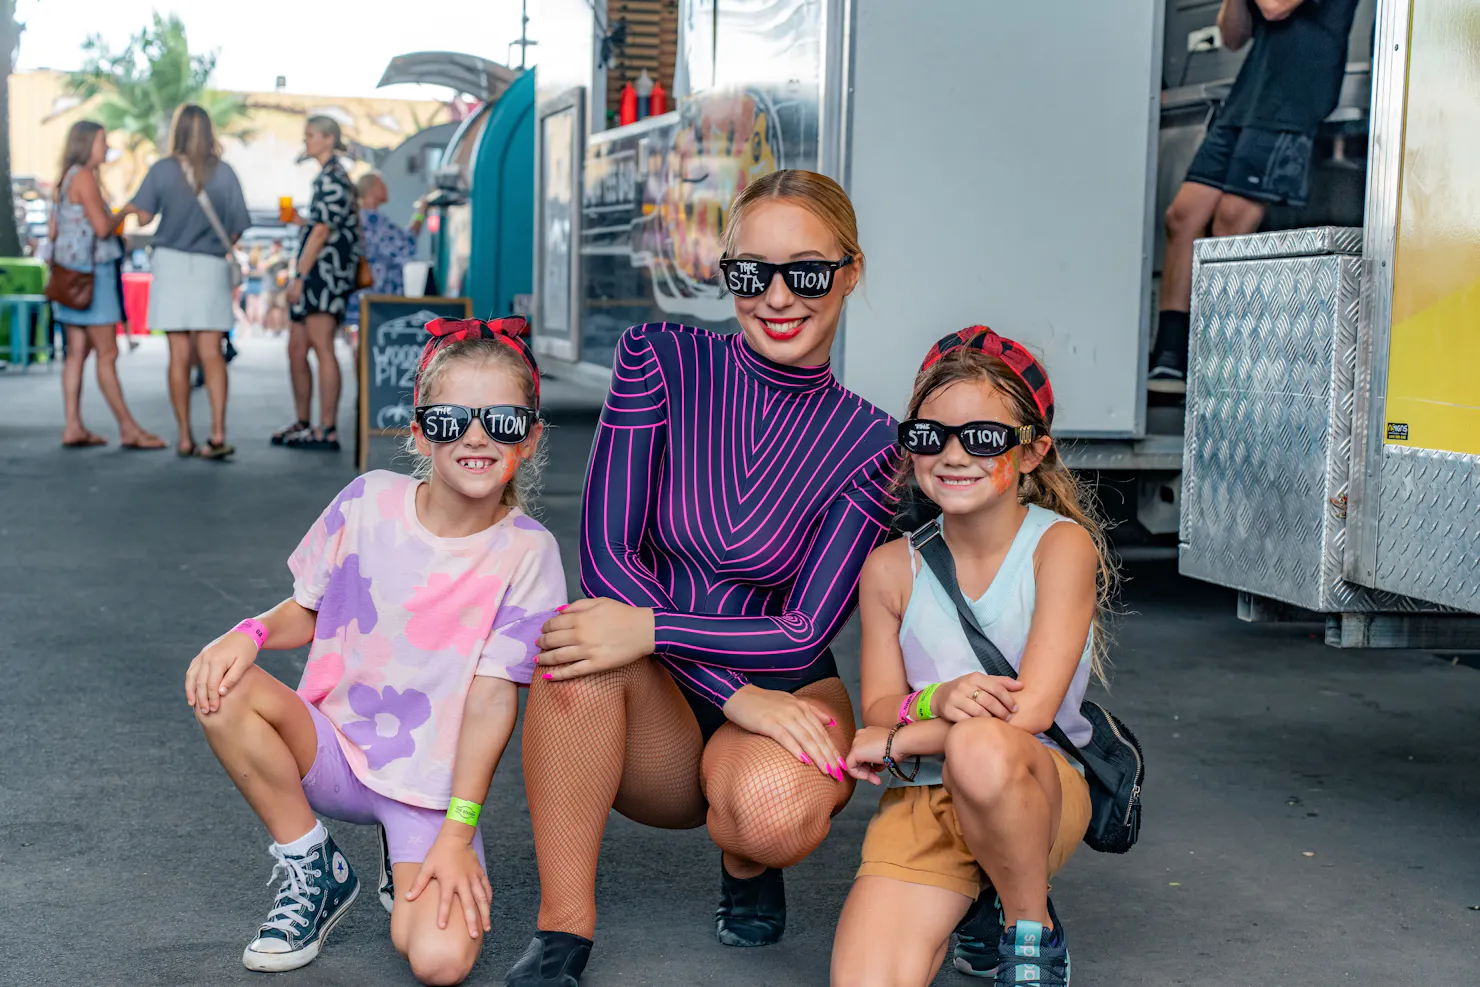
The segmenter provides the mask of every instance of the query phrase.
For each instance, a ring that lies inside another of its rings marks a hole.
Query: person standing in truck
[[[1318,126],[1336,107],[1344,74],[1348,38],[1358,0],[1223,0],[1217,20],[1225,48],[1237,51],[1252,39],[1253,43],[1225,103],[1217,113],[1165,217],[1166,243],[1161,284],[1159,323],[1147,388],[1158,393],[1184,394],[1189,334],[1193,242],[1199,237],[1247,234],[1258,231],[1271,202],[1299,206],[1307,202],[1313,141]]]

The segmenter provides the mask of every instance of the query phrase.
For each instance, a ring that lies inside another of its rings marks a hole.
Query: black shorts
[[[1298,206],[1304,205],[1308,198],[1313,139],[1308,133],[1222,125],[1213,123],[1188,169],[1186,180],[1215,188],[1247,199]]]

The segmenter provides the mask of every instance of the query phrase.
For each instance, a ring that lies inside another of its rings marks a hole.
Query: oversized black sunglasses
[[[789,290],[796,296],[811,299],[823,297],[831,291],[835,271],[852,263],[853,257],[847,254],[840,261],[806,260],[777,264],[751,259],[724,258],[718,263],[725,276],[726,286],[734,295],[747,298],[756,297],[764,293],[777,273],[781,273]]]
[[[494,442],[510,445],[519,444],[527,438],[537,415],[534,409],[522,406],[507,405],[476,408],[451,404],[418,405],[414,410],[415,419],[427,441],[440,444],[455,442],[465,435],[475,419],[481,420],[488,435]]]
[[[969,455],[977,457],[992,457],[1000,455],[1015,447],[1028,444],[1045,432],[1035,425],[1014,426],[992,421],[974,421],[955,426],[928,419],[911,419],[898,424],[899,444],[908,452],[918,455],[937,455],[943,452],[949,438],[954,435],[959,439],[963,448]]]

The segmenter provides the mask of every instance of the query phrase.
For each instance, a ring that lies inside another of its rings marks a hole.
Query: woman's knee
[[[818,775],[814,780],[807,769],[783,763],[768,764],[752,762],[742,766],[724,767],[709,772],[705,785],[711,833],[722,848],[773,866],[788,866],[814,849],[828,831],[836,794],[828,789],[838,784]]]
[[[530,686],[528,706],[539,715],[552,715],[572,724],[589,722],[594,718],[616,715],[624,709],[628,679],[625,667],[560,681],[544,680],[537,672]],[[526,711],[526,724],[531,715]]]
[[[449,934],[462,923],[454,917],[447,930],[427,930],[422,934],[411,933],[408,941],[407,956],[413,975],[422,985],[452,985],[461,983],[469,974],[476,960],[482,940],[469,937],[459,927],[456,935]]]
[[[978,717],[955,724],[948,733],[945,746],[945,784],[952,797],[978,804],[989,803],[999,798],[1015,785],[1031,780],[1031,767],[1028,753],[1020,741],[1024,734],[1015,727],[991,717]]]

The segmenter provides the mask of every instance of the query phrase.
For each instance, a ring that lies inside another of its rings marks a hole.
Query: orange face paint
[[[516,447],[511,450],[510,454],[505,456],[504,461],[504,470],[500,481],[504,486],[511,482],[522,462],[518,448]]]
[[[995,494],[1002,495],[1016,486],[1020,472],[1019,466],[1020,450],[1015,448],[1003,454],[992,458],[988,461],[987,472],[988,483]]]

